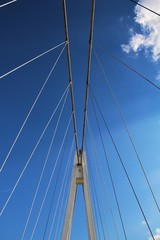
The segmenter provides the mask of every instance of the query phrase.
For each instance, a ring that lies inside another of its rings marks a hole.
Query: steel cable
[[[65,46],[64,46],[55,62],[52,68],[47,77],[38,94],[27,115],[19,131],[18,132],[14,141],[10,148],[8,153],[0,169],[0,173],[2,171],[12,151],[18,139],[19,138],[22,131],[26,124],[28,119],[32,112],[38,100],[50,77],[58,62],[65,48]]]
[[[59,150],[55,163],[54,167],[51,174],[47,187],[45,193],[40,209],[35,223],[30,239],[31,240],[33,239],[36,228],[41,214],[45,201],[46,198],[51,184],[54,174],[59,158],[64,144],[69,128],[71,121],[71,117],[70,117],[65,133],[60,147]]]
[[[64,206],[64,210],[65,210],[67,205],[69,192],[68,190],[68,194],[66,198],[65,197],[65,201],[63,205],[63,200],[61,204],[59,217],[56,229],[55,236],[53,240],[54,240],[58,239],[57,234],[58,236],[58,230],[59,228],[59,233],[61,233],[61,229],[63,224],[63,217],[61,217],[62,211],[62,206]],[[69,155],[71,156],[71,154],[73,150],[73,146],[71,146],[71,150],[72,149]],[[63,192],[63,199],[64,201],[64,196],[66,196]],[[59,225],[60,220],[61,218],[61,222]],[[74,144],[74,140],[73,138],[73,142]],[[60,228],[59,226],[60,224]],[[69,185],[70,187],[70,184]]]
[[[74,129],[75,142],[77,155],[77,159],[79,158],[78,151],[78,139],[77,132],[76,121],[75,108],[74,99],[73,88],[72,71],[71,65],[70,50],[69,38],[68,31],[67,15],[66,4],[66,0],[62,0],[63,8],[64,25],[66,45],[67,58],[68,66],[69,79],[70,89],[71,103],[72,113],[72,117]]]
[[[52,196],[50,205],[48,215],[46,222],[43,236],[43,240],[44,240],[46,236],[47,230],[49,223],[50,218],[53,205],[55,195],[59,179],[60,175],[60,173],[62,166],[62,161],[64,156],[66,144],[67,144],[67,140],[66,138],[66,142],[64,147],[63,156],[61,157],[60,164],[59,166],[57,175],[54,187]]]
[[[154,11],[151,9],[143,5],[136,1],[132,0],[129,0],[132,2],[147,10],[157,15],[158,16],[160,16],[160,14],[155,11]]]
[[[17,1],[18,0],[14,0],[10,1],[1,5],[0,4],[0,8],[1,8],[8,5],[13,3]]]
[[[160,208],[158,204],[158,202],[156,198],[151,185],[146,172],[143,165],[137,150],[132,137],[130,132],[125,121],[124,116],[122,112],[118,103],[118,101],[114,92],[109,82],[106,74],[98,56],[95,50],[94,49],[94,53],[95,55],[101,70],[104,76],[105,81],[107,84],[110,92],[113,98],[119,114],[122,122],[126,131],[132,146],[136,156],[141,169],[143,173],[145,179],[147,183],[149,189],[158,211],[160,212]]]
[[[98,175],[97,167],[95,162],[95,158],[96,158],[97,162],[98,161],[96,153],[95,144],[94,144],[95,142],[93,138],[93,134],[91,129],[90,124],[88,117],[87,118],[87,126],[89,134],[90,140],[90,141],[92,144],[92,149],[93,155],[96,157],[93,159],[93,161],[94,165],[96,174],[96,177],[97,181],[95,182],[98,182],[98,188],[100,195],[100,197],[102,204],[104,216],[105,221],[106,229],[108,240],[110,239],[110,237],[108,229],[108,222],[105,210],[104,198],[102,192],[100,184],[100,181]]]
[[[84,115],[82,131],[82,144],[81,148],[83,152],[84,144],[85,133],[86,123],[87,112],[88,98],[89,86],[90,80],[90,76],[91,60],[92,51],[93,35],[94,20],[95,8],[95,0],[92,0],[91,18],[90,23],[90,27],[89,42],[88,59],[87,73],[86,82],[86,89],[85,96],[84,111]]]
[[[31,206],[28,217],[27,216],[27,220],[22,234],[21,240],[23,240],[25,235],[26,230],[31,216],[32,212],[35,202],[42,180],[46,167],[46,165],[47,165],[50,154],[53,144],[55,138],[55,134],[56,135],[60,120],[61,120],[61,118],[64,108],[67,98],[69,90],[69,88],[66,93],[66,96],[65,96],[63,104],[60,112],[56,126],[54,130],[53,134],[49,147],[45,160],[40,176],[36,190],[33,198]]]
[[[121,211],[118,198],[117,195],[115,186],[111,170],[110,165],[109,163],[107,154],[104,143],[102,136],[102,133],[101,133],[99,124],[95,108],[94,103],[92,98],[92,94],[91,96],[91,99],[92,103],[95,116],[97,125],[98,127],[99,132],[101,140],[104,153],[106,162],[107,163],[107,167],[109,174],[114,195],[117,207],[120,219],[123,232],[125,239],[126,240],[128,240],[124,223]]]
[[[123,61],[119,58],[115,56],[105,49],[101,47],[96,44],[93,44],[93,48],[95,46],[98,48],[106,54],[114,59],[124,66],[128,68],[130,70],[135,73],[146,81],[159,90],[160,90],[160,87],[153,82],[142,74],[140,73],[136,70]]]
[[[33,156],[36,150],[39,145],[39,144],[45,133],[52,120],[52,119],[56,112],[60,104],[66,93],[69,86],[68,85],[64,92],[58,103],[51,116],[45,127],[36,144],[33,150],[24,167],[22,171],[13,188],[10,194],[1,211],[0,212],[0,216],[1,216],[9,202],[19,183],[25,171]]]
[[[95,199],[94,192],[92,185],[92,181],[91,181],[90,177],[89,177],[91,189],[93,198],[93,201],[92,206],[94,210],[95,214],[94,214],[96,222],[95,220],[96,225],[95,223],[96,227],[96,234],[98,239],[100,240],[100,233],[98,221],[98,217],[97,214],[98,216],[97,212],[96,203]],[[89,155],[88,150],[87,143],[85,140],[86,151],[87,157],[87,161],[89,159]]]
[[[90,163],[88,160],[88,166],[90,169],[91,176],[90,174],[91,178],[90,177],[91,181],[91,182],[93,186],[94,194],[95,192],[95,197],[98,209],[99,216],[102,230],[103,235],[103,239],[107,239],[105,238],[105,234],[103,224],[101,213],[99,203],[96,189],[95,184],[94,178],[93,177],[93,173],[92,169],[90,165]]]
[[[68,158],[66,168],[64,174],[64,176],[62,182],[61,188],[59,193],[59,197],[58,198],[57,203],[54,214],[53,219],[51,225],[50,231],[49,233],[48,240],[50,240],[51,237],[54,224],[56,215],[57,213],[58,208],[61,196],[63,187],[64,186],[63,194],[62,196],[62,200],[63,200],[66,187],[67,187],[67,182],[66,180],[69,173],[69,167],[72,161],[71,160],[71,154],[73,149],[74,143],[72,140],[72,144]]]
[[[91,92],[97,107],[103,121],[107,130],[113,145],[116,151],[118,158],[120,161],[121,165],[123,169],[129,184],[131,188],[136,201],[138,205],[143,217],[145,221],[152,238],[154,239],[152,240],[157,240],[154,237],[154,236],[148,221],[142,207],[138,197],[136,193],[133,185],[129,176],[126,168],[123,162],[117,147],[112,135],[109,128],[107,123],[104,117],[97,101],[94,94],[93,93],[92,89],[90,87],[91,91]]]
[[[90,122],[89,124],[89,120],[87,117],[88,127],[92,141],[92,145],[94,149],[94,157],[95,155],[97,160],[96,163],[98,163],[99,167],[103,180],[103,185],[104,183],[107,198],[107,202],[109,207],[113,222],[114,226],[117,239],[118,240],[120,240],[117,227],[116,224],[116,223],[113,213],[110,201],[109,196],[107,189],[107,187],[104,176],[100,162],[98,156],[95,142],[93,137],[93,133],[91,129]],[[99,131],[100,137],[103,137],[102,136],[102,135],[101,131]],[[98,179],[98,173],[96,169],[96,174]],[[97,123],[98,125],[98,129],[99,127],[99,123]],[[109,169],[108,171],[110,170],[110,166],[109,165]],[[113,176],[111,181],[112,183],[113,178]],[[103,139],[101,138],[101,142]],[[104,152],[104,149],[103,150]],[[108,159],[107,160],[108,162]],[[95,165],[96,167],[96,164]],[[113,186],[112,187],[113,189]],[[119,203],[118,204],[119,206]]]
[[[37,56],[31,59],[15,68],[4,74],[0,76],[0,80],[1,79],[10,74],[27,65],[37,59],[43,56],[59,47],[65,44],[67,42],[63,42],[53,47],[46,51],[41,54],[40,54]]]

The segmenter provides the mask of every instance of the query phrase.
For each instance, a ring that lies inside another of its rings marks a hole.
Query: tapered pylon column
[[[73,168],[72,173],[72,178],[71,182],[70,191],[66,213],[63,231],[62,238],[62,240],[68,240],[70,239],[70,235],[72,223],[72,221],[74,209],[76,198],[77,187],[81,184],[83,188],[84,197],[85,205],[87,220],[88,234],[89,240],[96,240],[96,235],[95,231],[94,222],[91,203],[89,187],[86,160],[86,156],[84,150],[83,152],[79,151],[79,162],[78,164],[77,153],[75,155]]]

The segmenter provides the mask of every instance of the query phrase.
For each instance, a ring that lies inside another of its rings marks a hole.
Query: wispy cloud
[[[147,57],[150,52],[153,61],[157,61],[160,60],[160,42],[159,38],[160,34],[160,20],[159,16],[156,15],[141,7],[137,5],[136,6],[134,10],[135,14],[134,22],[135,21],[140,27],[140,32],[138,32],[132,29],[131,28],[129,32],[130,36],[129,42],[126,44],[122,44],[121,46],[123,51],[127,53],[129,53],[132,51],[136,53],[137,53],[142,50],[144,50],[144,53]],[[158,0],[153,0],[155,1],[149,0],[140,0],[139,3],[155,11],[160,8],[160,1]]]
[[[160,71],[159,71],[156,77],[156,80],[159,81],[160,81]]]
[[[154,235],[154,240],[160,240],[160,228],[157,228],[156,231],[156,235]],[[149,237],[149,240],[153,240],[152,236],[150,239]]]
[[[10,191],[10,189],[4,189],[6,190],[2,190],[1,189],[0,194],[5,193]]]
[[[146,225],[146,221],[142,221],[141,223],[142,225]]]

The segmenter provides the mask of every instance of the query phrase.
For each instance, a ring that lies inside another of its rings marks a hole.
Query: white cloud
[[[146,225],[146,221],[142,221],[141,223],[142,225]]]
[[[135,22],[139,25],[141,29],[140,33],[130,29],[130,38],[128,44],[122,44],[121,46],[123,51],[127,53],[131,52],[129,51],[135,51],[133,52],[137,53],[142,50],[144,50],[145,55],[148,56],[149,51],[150,52],[153,60],[154,61],[160,60],[160,42],[159,38],[160,34],[160,18],[156,14],[152,13],[145,9],[137,5],[136,6],[134,10],[135,14],[135,19],[134,17]],[[140,0],[139,3],[155,11],[160,8],[160,0],[153,0],[155,1],[149,0]]]
[[[157,228],[156,231],[156,235],[154,236],[154,240],[160,240],[160,228]],[[152,236],[150,239],[149,237],[149,240],[153,240]]]
[[[122,23],[124,19],[123,15],[121,18],[120,16],[120,22]]]
[[[160,71],[159,71],[156,77],[156,80],[159,81],[160,81]]]

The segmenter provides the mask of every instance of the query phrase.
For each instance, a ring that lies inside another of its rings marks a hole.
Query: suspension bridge
[[[145,239],[156,240],[160,238],[160,211],[159,170],[158,143],[160,139],[159,124],[159,112],[160,88],[157,82],[153,80],[139,67],[133,67],[130,61],[115,54],[114,50],[106,47],[109,36],[109,30],[103,33],[105,26],[99,23],[98,17],[104,20],[106,16],[106,11],[100,3],[95,4],[95,0],[78,3],[74,0],[71,5],[64,0],[58,3],[53,2],[52,7],[43,1],[35,3],[18,1],[2,2],[1,7],[1,19],[5,22],[2,37],[2,45],[7,45],[8,53],[6,57],[6,47],[2,51],[3,59],[0,76],[1,82],[0,92],[1,112],[0,127],[1,131],[0,179],[0,238],[4,240],[44,239],[97,239],[120,240]],[[7,21],[9,14],[14,17],[13,21]],[[37,35],[48,27],[45,35]],[[140,4],[148,13],[150,9]],[[51,25],[43,24],[48,19]],[[46,37],[50,32],[54,32],[52,36]],[[33,38],[29,35],[32,28]],[[99,43],[102,37],[105,42]],[[51,39],[55,44],[50,46]],[[105,14],[99,15],[103,9]],[[13,34],[12,38],[5,38]],[[158,15],[154,10],[152,14]],[[114,2],[112,8],[115,8]]]

